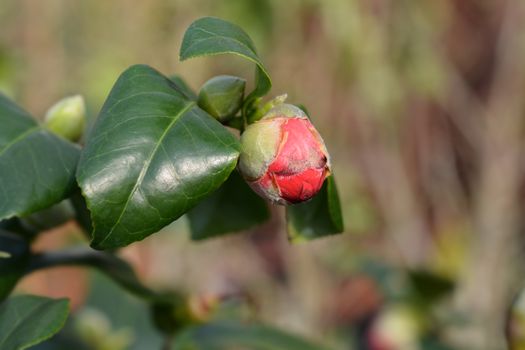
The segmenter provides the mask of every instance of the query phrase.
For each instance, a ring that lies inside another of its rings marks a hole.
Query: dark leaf
[[[0,229],[8,231],[12,233],[15,233],[21,236],[30,241],[39,233],[21,222],[21,218],[13,217],[13,218],[2,220],[0,222]]]
[[[217,121],[200,109],[180,92],[173,82],[152,68],[144,65],[136,65],[125,71],[115,84],[89,136],[78,166],[77,178],[90,211],[93,224],[92,247],[102,249],[121,247],[142,239],[159,230],[179,217],[220,186],[227,178],[236,165],[240,147],[237,139]]]
[[[426,306],[431,305],[452,292],[455,284],[449,279],[431,272],[423,270],[413,270],[408,272],[408,275],[411,286],[414,301]]]
[[[232,232],[245,230],[262,223],[269,219],[269,211],[265,202],[254,192],[249,187],[237,171],[233,171],[229,178],[219,189],[188,212],[192,239],[199,240],[221,235]]]
[[[79,153],[78,147],[42,128],[30,115],[0,93],[0,219],[29,214],[45,208],[66,198],[74,187],[75,180],[74,175]]]
[[[23,274],[28,261],[30,251],[28,242],[20,236],[14,234],[0,229],[0,303],[7,297]]]
[[[309,201],[300,204],[292,205],[287,207],[287,226],[289,239],[294,242],[309,240],[332,234],[341,233],[344,229],[340,203],[334,178],[333,176],[329,176],[325,181],[322,188],[318,194]]]
[[[75,212],[75,218],[77,222],[83,230],[85,234],[91,235],[93,229],[89,210],[88,210],[86,202],[79,189],[77,188],[73,193],[70,199]]]
[[[270,77],[258,56],[254,44],[249,36],[245,33],[243,29],[236,25],[220,19],[211,17],[204,17],[193,22],[189,27],[185,33],[181,47],[180,54],[180,59],[184,60],[195,57],[216,55],[221,54],[234,54],[242,57],[256,64],[256,87],[246,99],[248,105],[257,97],[261,97],[268,93],[272,85]]]

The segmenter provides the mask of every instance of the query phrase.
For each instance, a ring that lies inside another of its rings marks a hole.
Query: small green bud
[[[203,85],[198,96],[198,106],[207,112],[221,122],[225,122],[232,118],[241,109],[246,82],[244,79],[234,76],[222,75],[211,78]]]
[[[86,111],[84,99],[81,95],[76,95],[74,96],[66,97],[59,101],[47,111],[44,124],[48,129],[61,136],[69,140],[74,142],[79,140],[84,130],[86,121]]]

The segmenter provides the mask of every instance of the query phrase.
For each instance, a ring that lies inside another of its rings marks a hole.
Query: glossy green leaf
[[[7,297],[23,274],[27,264],[30,252],[28,242],[20,236],[14,234],[0,229],[0,303]]]
[[[333,176],[329,176],[325,181],[322,188],[316,196],[309,201],[299,204],[292,205],[287,207],[287,226],[289,238],[292,242],[296,242],[310,240],[332,234],[341,233],[344,229],[340,203],[335,181]]]
[[[69,195],[75,184],[74,174],[79,154],[78,147],[44,129],[27,113],[6,97],[0,93],[0,219],[30,214],[60,201]]]
[[[0,304],[0,349],[5,350],[21,350],[37,344],[49,338],[55,334],[64,326],[69,310],[69,301],[66,299],[52,299],[43,297],[28,295],[21,295],[7,299],[4,303]]]
[[[220,19],[211,17],[205,17],[197,20],[192,23],[187,30],[184,36],[180,52],[180,59],[184,60],[195,57],[223,54],[233,54],[238,55],[256,64],[256,85],[254,91],[246,98],[247,104],[251,103],[255,98],[263,96],[268,93],[271,88],[271,80],[267,71],[258,56],[254,44],[249,36],[245,33],[243,29],[236,25]]]
[[[91,246],[97,249],[104,249],[120,247],[142,239],[159,230],[179,217],[216,189],[226,180],[236,164],[240,148],[238,140],[218,122],[199,108],[182,93],[173,82],[152,68],[144,65],[137,65],[131,67],[122,74],[113,88],[88,138],[78,166],[77,178],[91,214],[93,229]]]
[[[222,323],[213,323],[189,328],[181,333],[177,336],[171,350],[228,350],[239,349],[262,350],[326,350],[326,348],[315,345],[307,341],[273,328],[262,325],[252,325],[229,322]]]
[[[269,219],[270,215],[268,208],[265,202],[253,191],[249,187],[238,172],[234,171],[226,182],[219,189],[188,212],[188,217],[190,222],[191,236],[193,240],[200,240],[233,232],[245,230],[262,223]]]

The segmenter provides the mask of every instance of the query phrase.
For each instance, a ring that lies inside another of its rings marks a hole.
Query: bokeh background
[[[194,295],[240,295],[250,301],[242,312],[256,314],[258,319],[337,349],[372,349],[379,350],[448,349],[453,344],[458,349],[505,349],[504,340],[510,340],[513,349],[525,349],[525,305],[520,306],[519,292],[524,280],[523,236],[525,51],[525,2],[518,0],[286,0],[159,0],[137,1],[0,0],[0,89],[40,120],[52,104],[66,95],[82,94],[86,100],[90,119],[95,118],[118,75],[133,63],[146,63],[166,74],[178,73],[196,90],[214,74],[232,74],[252,80],[254,66],[232,57],[203,58],[179,63],[178,52],[184,31],[195,18],[211,15],[237,23],[251,35],[273,79],[272,96],[288,93],[288,102],[306,105],[332,155],[346,226],[344,234],[294,246],[287,242],[282,208],[274,208],[272,221],[249,232],[197,243],[189,242],[187,221],[182,218],[158,234],[122,250],[121,255],[132,262],[142,279],[156,288],[181,288]],[[75,313],[59,340],[80,337],[92,349],[155,349],[161,347],[162,337],[152,326],[145,306],[96,273],[73,267],[36,273],[24,279],[17,291],[72,298]],[[47,250],[87,243],[74,223],[41,236],[34,249]],[[58,343],[48,342],[41,348],[56,349]]]

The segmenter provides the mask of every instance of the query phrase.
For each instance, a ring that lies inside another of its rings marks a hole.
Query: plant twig
[[[94,268],[105,274],[126,290],[136,296],[151,301],[163,301],[167,300],[168,296],[150,289],[141,283],[130,265],[122,259],[112,254],[84,248],[76,248],[57,252],[49,252],[36,254],[31,256],[26,272],[27,274],[40,269],[67,265],[86,266]]]

